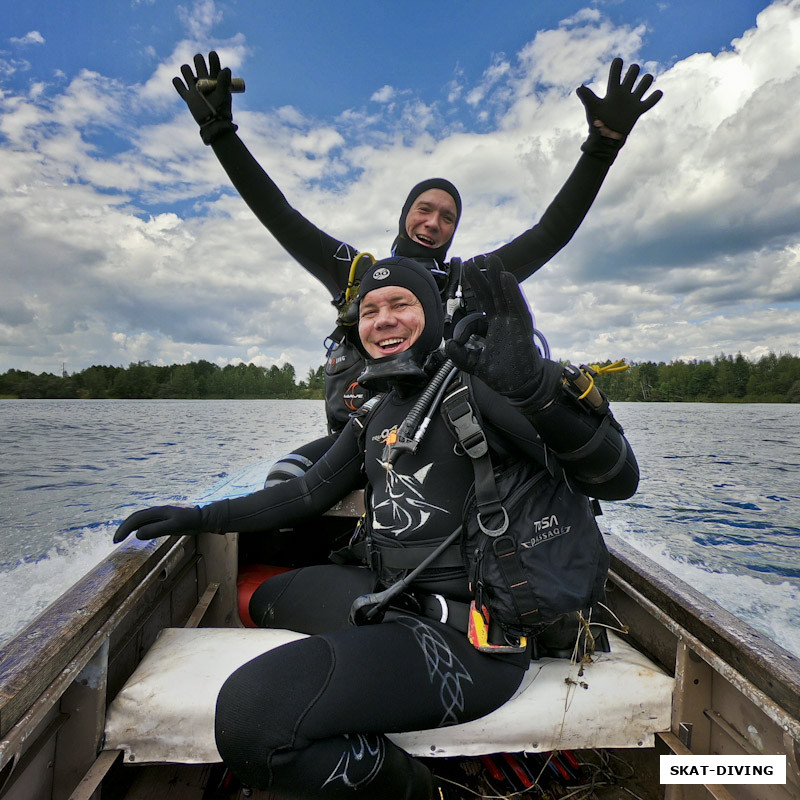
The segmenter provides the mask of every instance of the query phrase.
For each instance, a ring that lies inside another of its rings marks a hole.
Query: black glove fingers
[[[175,528],[174,521],[168,519],[143,525],[136,531],[136,538],[140,540],[149,540],[168,535],[174,532]]]
[[[591,127],[598,116],[596,109],[600,101],[599,99],[589,87],[583,85],[576,90],[576,92],[585,109],[587,121]]]
[[[655,90],[646,100],[642,102],[641,107],[641,113],[644,113],[651,109],[655,104],[659,102],[663,95],[663,92],[660,90]]]
[[[158,518],[154,516],[154,512],[158,509],[145,509],[133,513],[126,518],[116,531],[113,538],[115,544],[125,539],[132,532],[136,530],[141,526]]]
[[[623,64],[623,60],[617,57],[612,60],[609,71],[609,75],[607,87],[607,94],[620,86],[621,71]]]
[[[490,256],[486,261],[486,275],[488,289],[491,294],[495,314],[502,316],[507,315],[508,311],[507,299],[504,294],[502,283],[503,266],[501,260],[495,256]]]
[[[116,530],[113,537],[113,543],[118,543],[126,539],[131,532],[137,528],[129,524],[129,519],[126,519]]]
[[[514,276],[507,272],[503,272],[501,276],[502,287],[504,295],[507,299],[507,303],[510,314],[520,320],[532,340],[533,336],[533,324],[530,311],[521,287]]]
[[[517,279],[510,273],[506,271],[499,257],[493,255],[491,262],[495,296],[500,300],[504,313],[516,314],[521,292]]]
[[[221,66],[219,56],[216,51],[210,51],[208,57],[209,73],[209,77],[213,79],[219,75]]]
[[[576,91],[576,93],[587,110],[600,99],[596,95],[587,85],[581,85]]]
[[[172,81],[173,85],[178,93],[182,99],[186,100],[189,90],[181,79],[175,76]]]
[[[197,79],[208,78],[209,74],[203,55],[198,53],[194,57],[194,61]]]
[[[495,309],[490,286],[485,275],[476,264],[471,262],[467,264],[465,269],[467,280],[474,293],[480,308],[488,317],[494,313]]]
[[[222,96],[228,94],[232,76],[231,69],[226,67],[219,71],[217,75],[217,90]]]
[[[192,69],[189,65],[185,64],[181,66],[181,72],[189,92],[195,86],[196,80],[195,75]]]
[[[501,266],[499,269],[495,268],[492,273],[492,286],[495,298],[495,302],[499,312],[499,316],[507,320],[512,318],[516,315],[517,309],[517,297],[519,290],[517,281],[509,273],[505,272]],[[508,278],[511,278],[511,285],[509,285]]]
[[[640,68],[638,64],[632,64],[628,69],[621,85],[627,93],[632,93],[636,78],[639,76]]]
[[[641,99],[647,90],[652,84],[654,79],[652,75],[647,72],[641,79],[633,92],[633,96],[641,100]]]

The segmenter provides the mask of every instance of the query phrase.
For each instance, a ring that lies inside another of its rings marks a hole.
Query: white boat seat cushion
[[[673,679],[620,638],[611,635],[612,652],[596,654],[579,676],[579,667],[565,660],[547,658],[532,663],[516,695],[499,709],[482,718],[452,727],[389,735],[391,739],[412,755],[441,757],[502,752],[540,752],[558,749],[652,746],[654,733],[670,728]],[[236,668],[264,652],[304,636],[290,631],[262,629],[163,629],[155,643],[108,709],[105,748],[123,750],[128,763],[211,763],[221,761],[214,741],[214,717],[217,695],[224,681]]]

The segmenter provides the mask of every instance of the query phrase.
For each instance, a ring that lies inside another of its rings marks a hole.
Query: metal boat
[[[487,718],[452,729],[414,733],[398,740],[447,778],[464,774],[466,796],[629,798],[677,800],[787,800],[800,797],[800,660],[617,538],[605,536],[611,556],[607,603],[622,625],[609,656],[584,664],[532,664],[529,691],[547,695],[563,690],[561,719],[547,731],[537,713],[520,712],[500,708],[502,729],[516,728],[516,739],[502,740]],[[147,664],[159,663],[159,641],[187,640],[187,653],[212,645],[216,637],[240,636],[250,645],[265,632],[244,628],[239,600],[244,576],[254,561],[296,566],[299,559],[319,559],[363,511],[363,497],[352,495],[311,525],[329,532],[319,553],[286,554],[279,543],[292,540],[291,531],[258,540],[251,534],[176,536],[145,543],[133,540],[123,544],[14,637],[0,652],[0,799],[5,800],[141,800],[158,797],[184,800],[237,797],[272,798],[270,793],[236,785],[206,747],[195,750],[192,723],[185,741],[163,755],[156,744],[169,723],[158,718],[169,698],[146,682]],[[660,784],[660,755],[690,755],[776,755],[786,757],[786,784]],[[541,786],[482,783],[492,765],[481,754],[508,752],[530,777],[541,764]],[[561,783],[544,780],[549,762],[561,752],[560,763],[578,765]],[[126,707],[139,706],[142,686],[147,686],[148,710],[138,722],[128,721]],[[599,689],[602,670],[620,669],[627,658],[627,678],[612,678],[612,688]],[[139,745],[126,743],[128,724],[139,725]],[[542,676],[549,670],[563,687],[547,689]],[[579,708],[587,696],[600,705]],[[648,683],[637,679],[646,674],[661,677]]]

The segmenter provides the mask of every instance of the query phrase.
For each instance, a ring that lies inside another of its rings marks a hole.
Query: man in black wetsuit
[[[116,531],[115,542],[133,533],[144,539],[175,533],[270,530],[319,514],[360,482],[365,469],[370,487],[366,518],[369,564],[308,566],[271,578],[255,591],[250,604],[251,617],[261,626],[293,629],[311,635],[257,657],[229,676],[218,697],[215,722],[217,747],[225,762],[244,783],[289,798],[380,798],[384,800],[438,800],[448,796],[446,788],[435,784],[428,769],[391,742],[383,733],[442,727],[475,719],[496,709],[516,692],[532,652],[481,652],[468,640],[465,609],[473,596],[458,539],[411,582],[412,594],[368,625],[349,624],[354,600],[394,582],[450,535],[461,536],[465,499],[475,479],[472,458],[457,447],[443,417],[435,412],[417,447],[391,459],[393,435],[429,388],[430,375],[452,374],[441,348],[443,313],[435,280],[426,268],[406,258],[379,260],[363,278],[359,325],[360,344],[369,358],[365,381],[383,392],[355,413],[331,449],[304,475],[241,498],[214,502],[201,508],[157,507],[133,513]],[[465,273],[488,322],[483,348],[476,347],[469,328],[445,346],[448,357],[473,374],[471,395],[496,464],[531,464],[539,478],[525,492],[545,496],[556,486],[564,488],[572,505],[589,505],[585,494],[607,500],[632,496],[639,482],[636,460],[606,404],[591,407],[566,388],[563,366],[541,357],[531,340],[531,319],[516,280],[492,258],[485,273],[469,264]],[[582,598],[564,612],[588,607],[600,597],[609,559],[599,530],[595,527],[557,535],[558,547],[576,537],[577,554],[544,581],[543,592],[567,582],[577,585]],[[526,539],[533,529],[527,525],[520,532]]]
[[[173,83],[199,125],[203,141],[211,147],[239,193],[265,227],[302,267],[324,284],[339,309],[343,304],[351,266],[358,249],[318,228],[293,208],[241,141],[232,118],[231,69],[221,67],[219,57],[212,50],[207,61],[199,54],[194,57],[194,68],[184,64]],[[646,73],[637,84],[639,65],[631,65],[621,80],[622,59],[613,59],[605,97],[599,98],[585,85],[576,90],[587,111],[589,132],[576,167],[537,224],[493,252],[521,283],[551,259],[571,239],[592,204],[612,163],[638,118],[657,103],[663,93],[655,91],[643,99],[654,78]],[[444,294],[455,288],[445,258],[461,214],[461,199],[452,183],[441,178],[420,183],[410,191],[401,213],[398,232],[391,247],[394,254],[427,261],[436,274]],[[329,430],[337,433],[346,423],[350,413],[368,396],[358,388],[357,380],[364,362],[346,339],[329,350],[326,365],[326,407]],[[331,440],[325,439],[283,462],[285,478],[303,471],[325,450]],[[205,94],[197,90],[197,80],[207,78],[216,82],[214,89]],[[429,227],[417,225],[421,202]]]

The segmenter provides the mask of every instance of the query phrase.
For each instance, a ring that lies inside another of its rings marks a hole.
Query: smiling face
[[[456,203],[452,196],[441,189],[429,189],[417,197],[407,215],[405,223],[406,233],[409,239],[430,248],[437,248],[447,243],[453,236],[458,218]]]
[[[425,326],[425,315],[421,303],[411,291],[403,287],[395,286],[386,286],[370,291],[361,301],[359,313],[359,335],[364,348],[371,358],[376,359],[404,352],[418,339]]]

